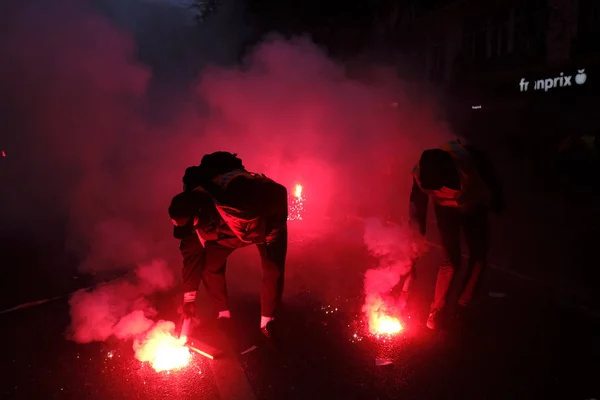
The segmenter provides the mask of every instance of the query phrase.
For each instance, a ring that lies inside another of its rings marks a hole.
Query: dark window
[[[479,61],[485,59],[487,56],[487,21],[482,18],[472,18],[474,19],[467,20],[464,25],[463,36],[462,57],[467,61]]]
[[[415,4],[417,14],[420,15],[424,14],[430,11],[450,4],[454,0],[417,0],[412,4]]]
[[[600,2],[597,0],[580,0],[579,9],[579,19],[578,34],[582,36],[586,36],[590,35],[597,36],[600,31]]]
[[[600,53],[600,47],[598,44],[600,41],[600,0],[580,0],[578,11],[578,18],[577,37],[575,43],[575,52],[579,54]]]
[[[444,77],[445,60],[446,56],[445,51],[445,47],[444,43],[442,43],[437,45],[432,48],[432,63],[430,71],[430,78],[434,81],[443,81]]]
[[[474,32],[464,32],[462,40],[462,45],[461,54],[465,61],[471,61],[474,57]]]
[[[487,29],[479,29],[474,32],[474,60],[481,60],[487,57]]]
[[[525,56],[536,57],[541,57],[545,55],[546,47],[546,36],[548,11],[546,3],[541,0],[530,0],[532,1],[522,2],[515,10],[515,30],[514,45],[515,53]]]
[[[509,21],[510,15],[508,10],[501,10],[493,15],[491,22],[490,58],[505,56],[508,52],[508,41]]]

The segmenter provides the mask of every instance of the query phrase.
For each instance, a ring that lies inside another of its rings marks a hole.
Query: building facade
[[[498,140],[516,139],[534,146],[541,142],[551,145],[568,135],[598,131],[600,124],[597,111],[600,67],[600,0],[519,0],[455,1],[431,0],[427,2],[416,1],[395,9],[393,22],[387,32],[388,38],[397,52],[398,63],[413,65],[411,74],[434,83],[443,90],[448,115],[462,126]]]

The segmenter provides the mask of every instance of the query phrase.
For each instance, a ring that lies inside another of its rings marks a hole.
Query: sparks
[[[325,306],[321,306],[321,310],[325,312],[325,314],[332,314],[336,312],[338,312],[338,307],[335,307],[331,305],[327,305]]]
[[[136,352],[136,358],[143,362],[149,362],[156,372],[167,371],[183,368],[189,364],[191,358],[191,354],[189,348],[185,346],[186,338],[176,338],[173,334],[175,328],[174,323],[167,321],[159,321],[146,335],[145,340],[134,342],[134,348]]]
[[[301,220],[303,219],[302,215],[304,210],[304,203],[303,186],[300,184],[296,184],[294,190],[293,197],[290,202],[288,220]]]

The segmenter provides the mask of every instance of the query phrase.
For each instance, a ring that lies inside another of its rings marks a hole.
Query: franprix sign
[[[520,92],[535,91],[542,91],[546,92],[552,89],[561,88],[585,84],[587,80],[587,75],[584,69],[578,69],[576,74],[567,75],[562,72],[557,76],[549,78],[535,80],[530,82],[524,78],[521,78],[519,85]]]

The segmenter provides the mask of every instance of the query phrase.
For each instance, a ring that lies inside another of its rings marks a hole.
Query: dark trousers
[[[183,259],[183,269],[182,273],[183,281],[183,288],[184,292],[197,291],[202,281],[212,302],[217,311],[224,311],[229,309],[227,302],[227,289],[225,276],[227,257],[236,249],[226,247],[213,242],[206,242],[206,247],[202,246],[197,236],[194,234],[181,240],[180,249]]]
[[[461,265],[461,228],[464,234],[469,253],[467,277],[463,284],[458,304],[466,307],[470,302],[477,287],[482,270],[486,267],[489,242],[488,210],[484,207],[477,208],[467,212],[460,212],[458,209],[434,205],[444,256],[438,272],[433,302],[430,308],[439,310],[445,306],[449,289],[454,279],[455,272]]]
[[[181,239],[180,248],[183,259],[183,292],[198,290],[199,284],[203,283],[217,311],[224,311],[229,309],[225,274],[227,258],[236,249],[222,245],[217,242],[206,242],[205,247],[202,246],[196,235]],[[270,230],[265,242],[257,245],[261,259],[262,273],[263,280],[261,294],[261,301],[262,315],[271,317],[281,302],[283,292],[285,264],[287,249],[287,225],[279,228]]]

